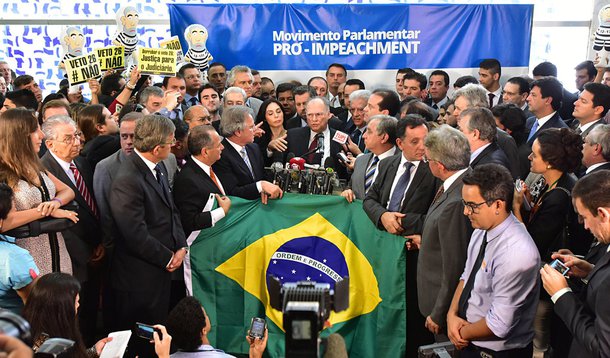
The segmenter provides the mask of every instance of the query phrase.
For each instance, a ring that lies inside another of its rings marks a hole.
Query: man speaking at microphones
[[[286,153],[294,153],[295,157],[300,157],[304,159],[306,164],[322,167],[327,163],[326,158],[333,158],[332,163],[332,167],[341,179],[347,179],[347,173],[346,168],[334,160],[342,149],[341,144],[333,140],[336,130],[329,128],[328,123],[331,116],[328,99],[321,97],[314,97],[307,102],[306,107],[306,111],[307,127],[288,129],[287,136],[288,148]]]

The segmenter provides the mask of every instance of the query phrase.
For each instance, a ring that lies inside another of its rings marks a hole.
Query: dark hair
[[[262,122],[266,123],[266,111],[268,106],[272,103],[274,103],[279,106],[280,109],[282,109],[282,105],[281,104],[277,99],[273,98],[269,98],[263,102],[262,103],[255,119],[255,123],[259,123]]]
[[[22,89],[20,90],[11,91],[6,93],[5,98],[10,100],[18,107],[23,107],[30,110],[36,111],[38,108],[38,102],[34,93],[27,89]]]
[[[58,103],[62,102],[67,110],[68,113],[70,113],[69,106],[63,99],[67,99],[65,95],[59,92],[58,92],[47,95],[42,102],[40,107],[41,109],[38,115],[38,121],[41,126],[43,122],[43,114],[47,108],[58,108],[63,106]],[[52,101],[53,105],[46,105]]]
[[[351,86],[356,85],[360,88],[358,89],[365,89],[365,85],[363,81],[359,79],[350,79],[345,82],[346,87],[347,85]]]
[[[467,76],[462,76],[457,79],[454,84],[454,88],[455,87],[461,88],[468,84],[479,84],[478,80],[473,76],[469,75],[465,75]]]
[[[397,71],[397,75],[400,74],[405,74],[410,73],[415,71],[411,68],[407,68],[409,67],[405,68],[402,68]]]
[[[552,128],[541,131],[537,138],[540,146],[540,153],[543,160],[549,163],[552,167],[565,173],[572,173],[580,166],[582,158],[582,152],[583,142],[581,135],[577,134],[569,128]]]
[[[528,81],[525,78],[518,76],[511,78],[507,80],[507,83],[511,83],[517,85],[519,88],[519,94],[529,93],[530,89],[530,85]]]
[[[468,108],[461,112],[460,118],[469,117],[468,128],[470,131],[479,130],[479,139],[490,142],[490,143],[496,140],[497,128],[492,112],[488,108],[482,107],[474,107],[472,108]]]
[[[112,96],[112,92],[115,92],[115,97],[122,89],[122,85],[121,87],[120,81],[122,77],[120,73],[114,73],[103,77],[100,84],[102,94],[108,96]]]
[[[549,62],[543,62],[534,67],[532,71],[533,76],[548,76],[557,77],[557,68],[553,63]]]
[[[512,132],[522,132],[525,130],[525,126],[527,118],[524,111],[516,105],[512,103],[501,103],[501,104],[494,106],[491,110],[494,117],[498,118],[501,124]]]
[[[212,140],[210,134],[212,132],[216,132],[214,128],[210,125],[199,125],[190,130],[188,137],[187,144],[189,152],[193,155],[199,155],[202,149],[208,147],[212,144]]]
[[[382,97],[382,101],[379,103],[379,107],[380,111],[384,110],[388,110],[388,114],[395,117],[398,113],[400,109],[400,99],[398,95],[395,91],[384,89],[377,89],[371,93]]]
[[[595,218],[598,214],[597,209],[601,207],[610,207],[610,170],[599,170],[591,173],[578,180],[572,191],[572,197],[575,199],[579,199],[585,208],[589,210]]]
[[[167,89],[168,84],[170,79],[173,78],[177,78],[183,80],[184,80],[184,77],[179,73],[178,73],[174,76],[168,76],[164,77],[162,82],[162,86]]]
[[[445,86],[449,86],[450,80],[448,73],[442,70],[434,70],[430,75],[429,79],[430,78],[433,76],[443,76]]]
[[[317,76],[313,76],[315,77],[312,77],[308,80],[307,85],[310,86],[311,86],[311,82],[316,79],[320,79],[324,81],[325,82],[327,87],[328,87],[328,83],[326,79],[323,77]]]
[[[175,127],[174,132],[174,138],[179,141],[180,141],[184,140],[187,136],[189,132],[189,125],[184,121],[177,118],[173,120],[172,121]]]
[[[589,82],[584,85],[584,89],[592,94],[593,94],[593,106],[595,107],[599,106],[603,106],[603,111],[600,116],[600,118],[605,116],[610,108],[610,87],[606,85],[599,83],[593,82]]]
[[[5,220],[12,208],[13,197],[14,195],[13,191],[8,184],[4,183],[0,183],[0,219]]]
[[[554,77],[543,77],[543,78],[533,81],[530,88],[538,87],[540,90],[542,98],[552,97],[553,99],[551,103],[553,110],[557,111],[561,107],[561,103],[563,99],[563,87],[561,83]]]
[[[578,64],[574,69],[578,71],[585,69],[587,70],[587,73],[590,80],[592,80],[596,77],[597,73],[597,69],[596,69],[594,64],[592,60],[587,60]]]
[[[294,90],[296,87],[295,85],[289,82],[285,82],[285,83],[279,83],[276,89],[276,95],[280,95],[278,94],[281,93],[289,91],[293,91],[293,95],[294,94]]]
[[[85,137],[85,142],[87,142],[99,135],[99,132],[96,125],[101,125],[105,124],[105,118],[103,114],[104,106],[100,104],[86,105],[78,114],[78,121],[77,121],[79,129]]]
[[[307,86],[298,86],[293,88],[293,96],[302,95],[306,93],[309,93],[311,99],[317,96],[317,94],[314,88],[310,86],[306,85]],[[278,96],[280,92],[276,90],[276,94],[278,94]]]
[[[30,75],[25,74],[17,77],[13,80],[13,84],[14,88],[19,88],[28,84],[34,81],[34,78]]]
[[[260,75],[260,72],[257,70],[251,69],[251,72],[252,76],[259,75]]]
[[[419,87],[421,91],[427,88],[427,82],[428,84],[426,77],[422,73],[416,72],[411,72],[413,73],[408,73],[403,76],[403,82],[407,80],[415,80],[419,83]]]
[[[399,139],[404,140],[406,133],[406,129],[408,128],[412,129],[423,125],[424,126],[429,129],[428,122],[421,116],[417,114],[409,114],[404,117],[398,120],[396,128],[396,138],[401,138]]]
[[[199,97],[201,97],[201,93],[206,89],[213,89],[218,95],[220,98],[220,93],[216,87],[209,83],[205,83],[207,84],[202,85],[199,91]]]
[[[347,77],[347,70],[345,66],[341,64],[337,63],[332,63],[332,64],[328,66],[327,70],[325,75],[328,76],[328,75],[330,68],[335,67],[341,68],[343,71],[346,77]]]
[[[30,323],[32,336],[34,340],[40,339],[42,333],[48,334],[50,338],[62,337],[76,342],[71,352],[71,357],[87,357],[86,350],[79,330],[75,305],[76,297],[80,290],[80,285],[77,279],[66,273],[55,272],[44,275],[37,280],[30,293],[23,309],[23,317]]]
[[[214,62],[209,65],[208,70],[214,67],[221,67],[225,69],[226,72],[226,66],[222,63],[218,62]]]
[[[179,301],[178,303],[169,314],[166,321],[166,327],[168,332],[172,337],[172,342],[176,348],[186,351],[195,351],[202,343],[202,331],[206,326],[206,318],[201,303],[194,297],[188,296]]]
[[[415,99],[410,101],[405,104],[406,110],[405,114],[409,115],[410,114],[416,114],[424,118],[428,122],[433,122],[435,119],[430,107],[418,99]],[[401,109],[402,111],[402,106]]]
[[[192,63],[187,63],[183,65],[182,65],[179,70],[178,73],[182,76],[184,76],[184,72],[188,69],[199,69]]]
[[[483,69],[488,70],[493,74],[497,74],[501,75],[501,66],[500,62],[496,59],[492,58],[488,59],[485,59],[480,62],[479,67]]]
[[[511,212],[514,193],[514,186],[512,177],[508,169],[498,164],[491,163],[477,166],[470,172],[465,175],[462,180],[465,185],[473,185],[478,187],[481,195],[489,205],[496,200],[500,200],[505,202],[505,208],[506,212]]]

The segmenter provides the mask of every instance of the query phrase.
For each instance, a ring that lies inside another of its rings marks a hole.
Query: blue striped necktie
[[[373,183],[373,181],[376,171],[379,160],[379,156],[374,156],[371,164],[365,175],[365,193],[367,193],[370,187]]]

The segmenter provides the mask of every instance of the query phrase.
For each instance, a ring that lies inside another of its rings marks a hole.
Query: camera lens
[[[29,344],[31,340],[30,325],[25,319],[18,315],[14,313],[7,310],[0,310],[0,333],[9,336],[17,338],[24,342],[24,343]]]

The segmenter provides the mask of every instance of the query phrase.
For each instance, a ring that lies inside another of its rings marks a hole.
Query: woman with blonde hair
[[[47,217],[58,218],[66,218],[74,222],[78,222],[77,213],[59,208],[74,199],[74,192],[67,186],[51,174],[47,173],[39,161],[37,154],[42,143],[43,134],[32,111],[20,108],[8,110],[0,115],[0,181],[8,184],[14,191],[15,210],[10,212],[3,225],[0,232],[4,232],[12,229]],[[21,238],[16,241],[17,245],[29,251],[42,274],[59,271],[68,273],[72,273],[71,261],[69,256],[61,232],[41,233],[35,237]]]

